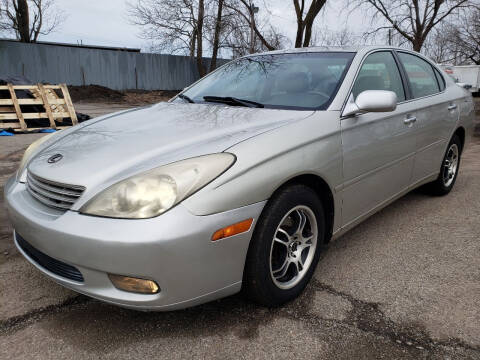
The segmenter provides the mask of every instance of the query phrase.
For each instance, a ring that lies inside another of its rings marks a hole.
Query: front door
[[[341,119],[341,125],[343,152],[343,168],[344,182],[342,190],[343,199],[342,214],[343,227],[347,227],[409,187],[411,179],[416,145],[414,115],[409,112],[410,106],[405,102],[406,96],[405,87],[396,61],[391,51],[378,51],[367,56],[363,62],[352,89],[353,99],[364,90],[388,90],[396,93],[398,101],[397,109],[393,112],[381,113],[368,113]]]

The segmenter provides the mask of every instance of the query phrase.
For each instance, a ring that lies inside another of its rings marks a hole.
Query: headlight
[[[229,168],[235,161],[234,155],[227,153],[206,155],[177,162],[160,167],[126,179],[111,186],[97,195],[80,209],[81,213],[106,217],[119,218],[130,218],[141,219],[155,217],[165,212],[213,180]]]
[[[17,181],[22,182],[26,182],[26,166],[31,158],[32,155],[38,147],[46,141],[53,135],[56,133],[50,133],[33,142],[26,150],[20,163],[19,168],[17,172]]]

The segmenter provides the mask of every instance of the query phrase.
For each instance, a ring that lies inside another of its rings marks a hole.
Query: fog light
[[[221,239],[235,235],[245,232],[247,232],[250,228],[253,222],[253,219],[248,219],[241,222],[234,224],[228,226],[218,230],[214,233],[212,237],[212,241],[220,240]]]
[[[150,280],[143,279],[124,276],[120,275],[108,274],[108,276],[112,282],[114,286],[118,289],[130,292],[146,294],[154,294],[159,291],[159,287],[154,281]]]

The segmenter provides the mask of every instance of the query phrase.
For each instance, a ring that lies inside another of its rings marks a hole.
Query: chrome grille
[[[66,210],[70,209],[72,206],[82,194],[86,187],[75,185],[65,184],[52,181],[41,178],[29,172],[27,174],[27,190],[32,196],[45,205],[51,207]]]

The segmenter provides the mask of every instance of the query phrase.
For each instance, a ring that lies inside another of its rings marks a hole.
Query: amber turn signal
[[[143,279],[124,276],[120,275],[108,274],[108,276],[112,282],[115,287],[120,290],[137,293],[148,294],[156,294],[159,290],[159,286],[154,281],[150,280]]]
[[[214,233],[212,237],[212,241],[214,241],[229,237],[235,235],[245,232],[247,232],[250,228],[253,222],[253,218],[251,218],[235,224],[233,224],[218,230]]]

